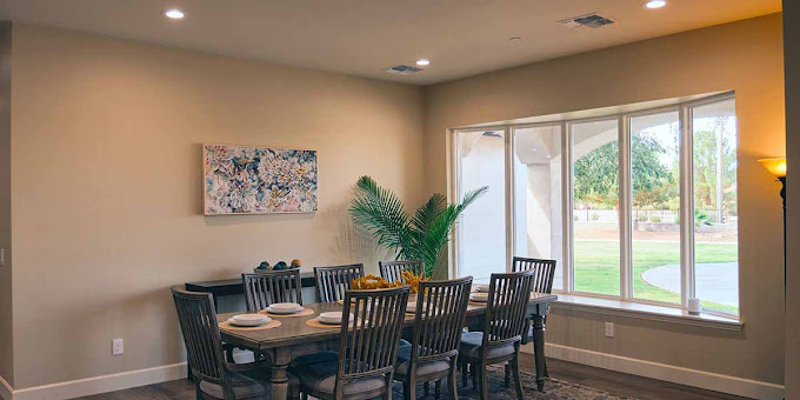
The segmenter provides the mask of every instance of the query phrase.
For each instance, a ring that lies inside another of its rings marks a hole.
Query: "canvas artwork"
[[[204,214],[209,215],[238,214],[296,213],[316,212],[318,207],[317,192],[317,153],[313,150],[276,149],[265,147],[215,145],[204,145],[203,152],[204,176]]]

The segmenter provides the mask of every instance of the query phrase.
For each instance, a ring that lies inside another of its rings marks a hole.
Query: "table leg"
[[[545,339],[545,324],[543,315],[535,314],[537,315],[533,315],[533,330],[534,328],[533,337],[533,343],[535,359],[535,373],[538,392],[542,392],[544,387],[545,369],[545,353],[544,349]]]
[[[288,365],[291,361],[291,356],[289,348],[275,348],[271,350],[272,354],[272,361],[270,382],[271,384],[271,399],[276,400],[286,400],[288,397],[289,388],[287,372]]]

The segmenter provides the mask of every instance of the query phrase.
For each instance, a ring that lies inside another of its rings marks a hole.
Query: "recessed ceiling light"
[[[657,9],[666,6],[667,2],[666,0],[650,0],[643,3],[644,7],[651,9]]]
[[[178,9],[170,9],[166,11],[165,10],[164,15],[167,17],[171,19],[182,19],[185,17],[185,13],[182,11]]]
[[[429,59],[425,58],[421,58],[416,61],[416,65],[421,66],[427,66],[431,63]]]

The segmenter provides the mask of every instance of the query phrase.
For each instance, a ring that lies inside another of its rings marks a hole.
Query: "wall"
[[[426,169],[428,190],[448,190],[448,128],[618,105],[735,89],[739,126],[740,242],[741,315],[746,324],[742,333],[725,333],[706,328],[692,328],[660,322],[605,317],[581,312],[557,312],[549,320],[548,339],[556,344],[767,382],[783,383],[784,371],[781,212],[778,185],[755,160],[784,152],[784,95],[781,18],[778,14],[548,61],[433,86],[426,91]],[[616,338],[603,337],[603,323],[606,319],[616,323]]]
[[[184,355],[169,287],[186,281],[235,277],[259,260],[302,259],[306,266],[364,261],[373,269],[379,256],[371,243],[352,233],[346,209],[354,183],[361,174],[370,174],[411,204],[422,201],[422,131],[424,98],[421,88],[140,44],[15,23],[13,40],[12,123],[12,201],[15,268],[13,280],[15,353],[26,355],[14,359],[15,389],[180,362]],[[310,148],[319,150],[319,210],[318,214],[204,217],[201,213],[201,143],[260,144],[279,147]],[[111,357],[111,339],[125,338],[125,355]]]
[[[786,0],[783,2],[785,49],[786,92],[786,125],[787,155],[789,174],[797,175],[795,166],[800,162],[800,2]],[[786,398],[791,400],[800,399],[800,249],[796,246],[788,246],[788,280],[786,318],[787,323],[786,360]],[[800,239],[800,187],[794,180],[787,181],[787,232],[788,243],[798,243]]]
[[[13,386],[13,345],[12,322],[12,295],[11,286],[12,280],[10,255],[11,247],[10,183],[10,161],[11,113],[11,36],[12,30],[10,22],[0,20],[0,249],[4,249],[5,255],[4,265],[0,265],[0,376]]]

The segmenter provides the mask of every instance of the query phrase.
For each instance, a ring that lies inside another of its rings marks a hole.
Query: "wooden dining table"
[[[303,306],[312,310],[314,314],[301,317],[280,317],[281,326],[270,329],[251,331],[221,329],[222,339],[228,344],[269,355],[272,361],[270,378],[272,399],[286,399],[288,395],[288,382],[287,369],[292,360],[296,357],[316,352],[336,350],[339,343],[341,330],[340,326],[322,327],[308,325],[307,321],[316,318],[321,312],[342,311],[343,306],[337,302],[308,304]],[[537,388],[542,392],[545,378],[543,374],[544,366],[545,318],[549,311],[550,304],[558,299],[556,295],[539,293],[532,293],[527,311],[533,320],[534,334],[533,343],[535,358]],[[473,330],[480,330],[482,326],[482,319],[486,309],[485,305],[470,302],[467,312],[467,325]],[[413,326],[414,314],[408,313],[404,322],[407,328]],[[237,313],[218,314],[221,323]]]

